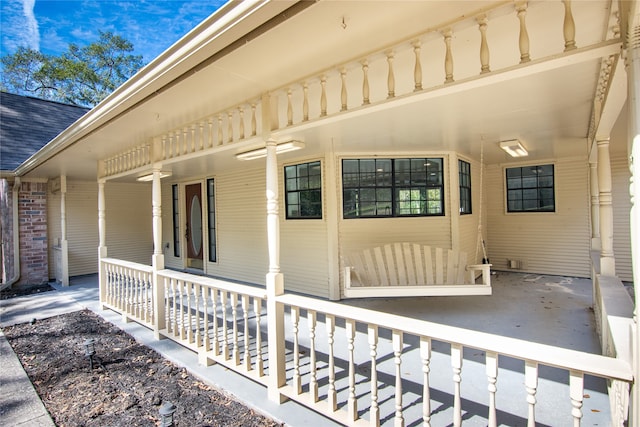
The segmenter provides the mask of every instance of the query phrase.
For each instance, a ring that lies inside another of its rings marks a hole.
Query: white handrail
[[[593,354],[502,336],[395,315],[297,295],[288,294],[277,297],[278,303],[313,310],[319,313],[340,317],[393,330],[402,325],[402,331],[416,336],[427,336],[436,340],[465,346],[523,360],[534,360],[543,365],[574,371],[578,371],[595,376],[616,379],[624,381],[633,381],[633,376],[629,363],[619,359]]]

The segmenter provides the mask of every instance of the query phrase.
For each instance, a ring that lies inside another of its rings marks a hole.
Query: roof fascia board
[[[259,22],[266,22],[297,2],[293,1],[275,1],[247,0],[242,2],[230,1],[223,6],[119,87],[96,106],[25,161],[14,172],[16,176],[23,176],[83,138],[89,135],[154,93],[162,89],[162,80],[181,67],[185,67],[184,72],[197,65],[196,53],[205,49],[213,55],[235,41],[224,37],[233,29],[241,36],[256,28],[256,22],[250,18],[258,15]]]

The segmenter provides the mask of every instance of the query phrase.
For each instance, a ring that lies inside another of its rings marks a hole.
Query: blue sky
[[[107,0],[0,0],[1,55],[13,54],[20,45],[31,48],[46,54],[58,55],[67,50],[68,43],[74,43],[83,46],[97,40],[99,31],[110,31],[132,42],[134,46],[134,54],[142,55],[144,63],[148,63],[212,13],[226,1],[222,0],[131,0],[127,1]]]

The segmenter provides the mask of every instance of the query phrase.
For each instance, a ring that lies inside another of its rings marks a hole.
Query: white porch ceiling
[[[206,66],[197,66],[206,56],[202,51],[179,65],[189,78],[179,78],[167,89],[154,93],[150,90],[129,102],[128,109],[31,172],[29,176],[50,177],[65,173],[72,179],[96,180],[99,160],[246,100],[254,98],[265,92],[336,67],[340,64],[385,48],[390,41],[407,41],[428,29],[441,29],[463,16],[473,16],[495,5],[508,4],[492,14],[490,18],[509,16],[495,31],[517,30],[518,22],[511,2],[471,1],[320,1],[291,16],[282,10],[294,2],[281,3],[268,12],[273,16],[287,15],[287,19]],[[600,69],[600,58],[595,58],[521,77],[487,81],[460,92],[437,94],[422,100],[349,117],[293,132],[307,142],[307,149],[294,155],[313,156],[332,144],[335,149],[346,152],[403,152],[454,150],[478,159],[480,142],[484,141],[486,161],[492,163],[510,161],[497,147],[497,141],[520,138],[530,153],[530,160],[551,159],[558,156],[575,155],[586,156],[589,122]],[[602,39],[609,15],[610,1],[597,1],[577,9],[576,22],[590,22],[588,27],[577,27],[576,39],[579,45]],[[220,154],[173,165],[174,175],[192,176],[230,168],[247,167],[232,156],[238,150],[232,147]],[[545,17],[535,2],[529,2],[529,18],[558,21],[561,29],[563,6],[559,1]],[[531,26],[532,56],[544,50],[544,44],[557,41],[561,34],[542,34]],[[503,56],[517,54],[517,44],[509,46],[497,41],[490,53],[492,64],[504,62]],[[165,83],[178,76],[168,74],[157,82]],[[252,29],[258,21],[254,20],[247,28]],[[502,40],[496,32],[492,40]]]

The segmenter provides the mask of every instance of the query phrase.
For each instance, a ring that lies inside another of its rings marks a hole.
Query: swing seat
[[[424,296],[491,295],[492,290],[490,280],[490,264],[467,264],[467,256],[465,252],[411,243],[392,243],[351,253],[345,261],[344,278],[345,282],[344,293],[345,298],[364,297]],[[475,282],[480,277],[479,283]]]

